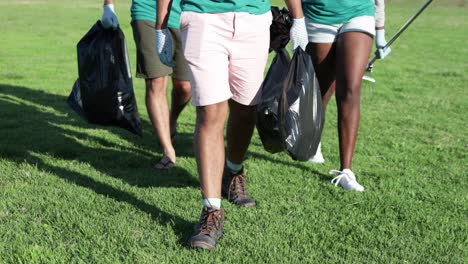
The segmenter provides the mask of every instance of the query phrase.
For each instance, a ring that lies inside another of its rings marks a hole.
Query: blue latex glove
[[[172,57],[173,51],[172,45],[172,41],[169,30],[166,28],[162,29],[156,29],[156,50],[159,57],[162,63],[170,67],[174,67],[176,65],[175,64]]]
[[[106,29],[111,28],[116,29],[118,26],[118,20],[114,10],[114,5],[112,4],[107,4],[103,6],[103,14],[101,19],[101,23],[104,28]]]

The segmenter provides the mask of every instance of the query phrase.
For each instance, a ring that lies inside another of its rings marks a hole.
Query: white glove
[[[106,29],[111,28],[116,29],[118,26],[118,20],[114,10],[114,5],[112,4],[107,4],[103,6],[103,14],[101,19],[101,23],[104,28]]]
[[[309,41],[308,42],[308,37],[304,16],[303,18],[293,19],[292,28],[291,26],[290,33],[290,38],[292,46],[293,51],[299,46],[305,51],[307,45]]]
[[[172,54],[173,54],[172,41],[169,30],[166,28],[162,29],[156,29],[156,50],[159,57],[162,63],[170,67],[174,67],[176,65],[173,61]]]
[[[387,42],[385,39],[385,30],[383,29],[377,29],[376,32],[376,38],[375,42],[378,53],[378,57],[379,59],[383,59],[392,52],[390,47],[384,48],[387,43]]]

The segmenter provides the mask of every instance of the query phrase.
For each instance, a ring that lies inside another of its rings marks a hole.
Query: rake
[[[393,43],[409,26],[427,7],[433,0],[427,0],[412,17],[410,17],[406,23],[396,32],[383,48],[384,49],[390,47]],[[366,80],[372,82],[376,82],[375,78],[373,78],[371,74],[373,71],[375,61],[379,58],[379,54],[377,49],[374,53],[375,54],[373,58],[369,61],[366,67],[366,71],[363,77],[363,80]]]

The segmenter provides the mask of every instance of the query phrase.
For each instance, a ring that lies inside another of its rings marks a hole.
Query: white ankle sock
[[[202,203],[204,207],[205,206],[212,207],[217,209],[221,208],[221,199],[219,198],[205,198],[207,199],[202,199]]]
[[[232,162],[227,159],[226,160],[226,166],[234,173],[236,173],[240,171],[241,169],[242,171],[243,164],[241,163],[242,164],[237,164]]]

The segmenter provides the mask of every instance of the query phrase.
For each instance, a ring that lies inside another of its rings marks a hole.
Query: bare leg
[[[224,127],[227,115],[228,107],[227,100],[223,102],[206,106],[198,106],[196,111],[197,111],[194,148],[201,185],[202,195],[205,198],[221,198],[221,185],[225,159],[224,134]]]
[[[228,123],[227,128],[227,156],[228,160],[234,163],[241,164],[243,161],[252,137],[253,131],[255,126],[256,118],[255,112],[257,107],[253,106],[248,106],[240,104],[232,100],[229,100],[229,107],[230,111]]]
[[[322,99],[323,105],[325,111],[331,97],[335,91],[335,83],[336,85],[335,76],[335,43],[309,43],[306,50],[310,54],[312,59],[319,84],[321,89]],[[321,142],[318,147],[317,151],[313,157],[309,160],[313,163],[324,163],[325,161],[321,149]]]
[[[335,43],[310,43],[307,47],[307,51],[311,56],[317,77],[321,90],[324,108],[326,108],[331,97],[335,91]]]
[[[171,103],[170,118],[170,135],[172,135],[176,132],[177,126],[177,120],[180,114],[183,110],[189,101],[191,97],[191,89],[189,81],[183,81],[173,78],[172,79],[173,86],[172,93]]]
[[[158,78],[150,79],[146,79],[146,105],[149,116],[152,123],[153,128],[158,138],[161,145],[164,157],[169,158],[175,164],[176,158],[175,151],[171,142],[170,136],[169,113],[168,103],[166,94],[168,77],[166,76]]]
[[[364,33],[358,32],[349,32],[339,35],[336,45],[336,72],[337,76],[336,83],[336,98],[338,110],[338,127],[341,167],[341,170],[348,168],[351,169],[354,150],[356,141],[360,115],[360,100],[362,77],[365,70],[369,54],[371,50],[373,41],[372,37]]]

